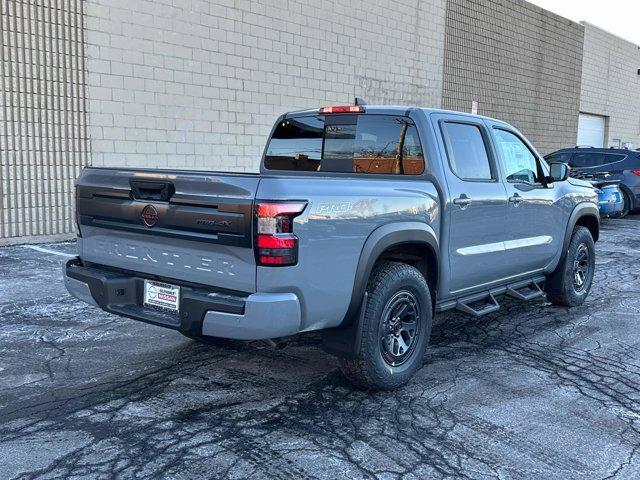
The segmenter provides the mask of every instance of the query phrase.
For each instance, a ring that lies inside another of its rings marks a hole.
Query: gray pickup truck
[[[143,169],[86,168],[77,181],[78,256],[66,264],[63,278],[71,295],[114,314],[177,330],[192,338],[268,339],[321,329],[324,348],[339,357],[344,374],[360,387],[390,389],[403,385],[422,365],[435,313],[454,308],[476,317],[496,311],[503,294],[525,301],[545,295],[553,305],[580,306],[591,289],[595,265],[594,243],[600,235],[597,196],[590,184],[569,177],[567,164],[546,164],[526,138],[508,123],[480,116],[425,108],[349,105],[287,113],[278,118],[266,146],[259,174]]]

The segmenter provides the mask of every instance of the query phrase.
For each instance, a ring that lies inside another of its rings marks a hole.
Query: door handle
[[[464,208],[467,206],[472,203],[472,199],[471,199],[465,194],[461,194],[461,196],[453,199],[453,204],[456,205],[461,206],[459,207]]]
[[[516,206],[523,200],[521,196],[517,193],[516,193],[512,196],[508,198],[509,202],[514,204]]]

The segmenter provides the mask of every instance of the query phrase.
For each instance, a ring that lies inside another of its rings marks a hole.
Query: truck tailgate
[[[253,203],[260,179],[258,174],[237,174],[178,171],[86,168],[76,182],[77,218],[81,235],[78,240],[80,257],[84,261],[180,281],[205,285],[240,292],[252,293],[256,291],[256,263],[252,245],[253,233]]]

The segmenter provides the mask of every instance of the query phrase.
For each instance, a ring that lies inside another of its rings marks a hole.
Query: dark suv
[[[558,150],[544,157],[548,163],[555,162],[563,162],[569,164],[572,170],[570,175],[579,177],[592,176],[600,176],[606,173],[610,174],[609,179],[620,181],[620,188],[622,192],[625,205],[621,216],[625,216],[632,210],[640,209],[640,151],[636,150],[606,148],[577,147]]]

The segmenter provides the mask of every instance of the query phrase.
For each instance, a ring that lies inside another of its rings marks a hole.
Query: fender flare
[[[345,320],[352,318],[359,308],[370,276],[376,261],[385,250],[391,247],[407,243],[414,243],[425,244],[431,248],[436,258],[436,265],[438,264],[439,248],[434,230],[428,224],[417,222],[397,222],[381,226],[372,232],[366,240],[361,253],[356,271],[351,299]]]
[[[589,217],[593,217],[597,223],[599,232],[600,220],[599,211],[597,206],[590,202],[582,202],[575,206],[569,218],[565,234],[562,249],[562,253],[558,265],[562,264],[566,255],[574,228],[581,218]],[[598,240],[597,236],[594,241]]]
[[[439,244],[435,232],[431,226],[421,222],[393,222],[379,227],[372,232],[364,243],[357,266],[351,298],[347,311],[340,325],[334,328],[323,330],[323,348],[328,352],[346,358],[350,358],[355,354],[358,347],[361,333],[361,324],[359,320],[363,312],[362,305],[367,296],[366,287],[373,268],[380,255],[388,248],[408,243],[414,243],[423,244],[430,248],[434,255],[436,268],[439,264]],[[434,272],[437,278],[438,272]]]

